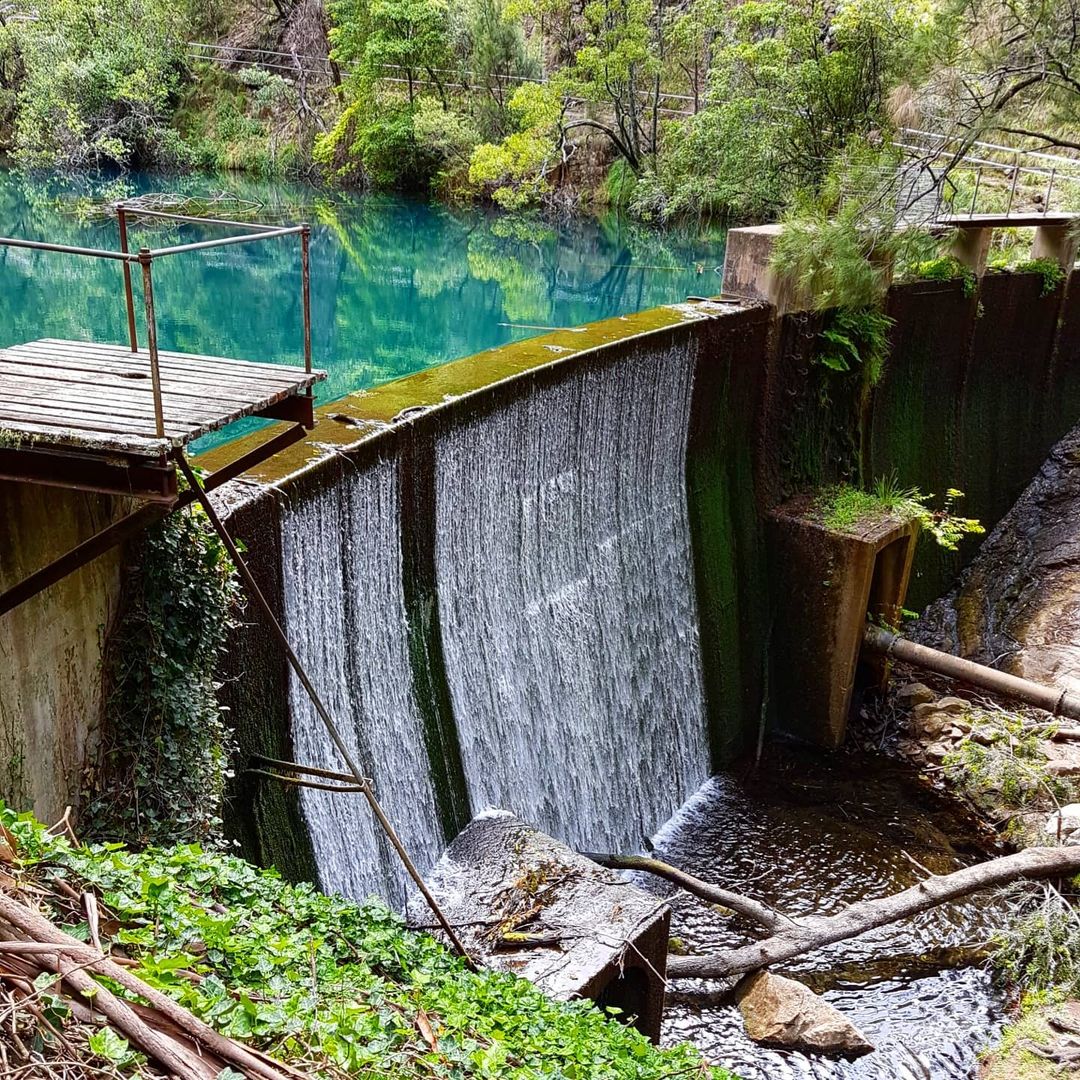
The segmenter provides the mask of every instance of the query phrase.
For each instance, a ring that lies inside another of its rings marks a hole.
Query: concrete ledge
[[[620,1017],[657,1042],[663,1013],[670,912],[667,904],[502,810],[488,810],[472,821],[455,839],[428,878],[432,891],[472,955],[486,966],[524,977],[558,1000],[583,998],[622,1010]],[[409,904],[410,922],[428,925],[431,912],[415,897]]]
[[[882,663],[860,660],[862,637],[868,616],[898,624],[911,570],[919,523],[887,517],[841,532],[824,526],[815,510],[813,497],[803,496],[772,512],[768,524],[769,557],[777,586],[773,595],[778,597],[770,654],[775,713],[787,729],[808,741],[832,749],[842,744],[856,684],[866,687],[883,684],[888,672]]]

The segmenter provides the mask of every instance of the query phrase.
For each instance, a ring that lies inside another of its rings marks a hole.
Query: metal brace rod
[[[173,450],[174,458],[222,542],[247,588],[249,594],[263,614],[268,625],[281,644],[287,659],[356,783],[362,790],[373,813],[418,889],[453,946],[472,971],[477,967],[423,879],[382,808],[368,779],[364,776],[278,620],[255,579],[190,466],[182,450]]]

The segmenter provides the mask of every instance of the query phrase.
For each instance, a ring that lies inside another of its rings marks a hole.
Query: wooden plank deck
[[[235,420],[261,413],[327,377],[323,371],[306,372],[300,367],[162,351],[158,356],[166,437],[157,435],[149,355],[145,350],[133,354],[126,346],[47,339],[0,349],[0,442],[20,442],[39,447],[61,447],[153,457],[188,443]]]

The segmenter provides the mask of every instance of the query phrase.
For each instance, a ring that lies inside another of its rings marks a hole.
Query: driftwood
[[[792,919],[761,902],[706,882],[662,861],[643,856],[632,856],[604,853],[581,852],[581,854],[602,866],[614,869],[646,872],[664,878],[706,902],[717,904],[730,910],[771,932],[797,925]]]
[[[794,919],[783,916],[778,927],[777,913],[768,907],[697,880],[658,860],[623,856],[600,856],[598,862],[607,859],[606,865],[651,872],[680,884],[694,883],[687,891],[736,910],[769,931],[769,936],[748,945],[718,953],[699,956],[669,956],[667,970],[669,978],[728,979],[784,962],[839,941],[845,940],[982,890],[1002,886],[1020,880],[1076,875],[1080,870],[1080,847],[1033,848],[965,868],[946,875],[933,875],[905,890],[886,897],[857,902],[830,916],[812,915]],[[729,899],[734,896],[741,902],[738,908]],[[728,900],[720,900],[718,895],[726,893]]]

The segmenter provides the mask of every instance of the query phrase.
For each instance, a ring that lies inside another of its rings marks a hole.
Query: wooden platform
[[[290,366],[163,351],[159,355],[165,437],[157,435],[149,356],[144,350],[133,354],[127,346],[45,339],[0,350],[0,445],[37,451],[66,448],[83,452],[117,454],[138,458],[156,458],[244,416],[259,416],[311,425],[311,399],[305,392],[326,373]]]

